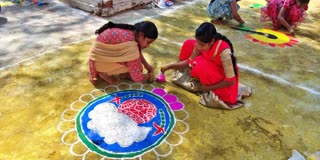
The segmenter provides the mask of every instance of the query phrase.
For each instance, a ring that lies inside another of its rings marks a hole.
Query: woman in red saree
[[[204,92],[212,92],[215,96],[210,98],[215,99],[218,97],[218,100],[222,101],[229,107],[235,106],[238,102],[237,98],[238,96],[239,76],[238,69],[235,58],[232,44],[229,39],[217,32],[215,27],[212,23],[204,22],[196,29],[195,38],[197,39],[190,39],[185,41],[181,49],[179,56],[179,62],[172,64],[167,65],[161,68],[162,73],[170,69],[175,69],[182,70],[190,67],[190,76],[199,80],[200,86],[197,91]]]
[[[308,5],[310,0],[268,0],[266,6],[262,8],[261,9],[261,15],[260,19],[262,22],[271,21],[272,21],[273,26],[276,30],[282,27],[286,28],[290,34],[294,35],[294,30],[297,28],[300,23],[304,22],[307,15],[306,11],[308,10]]]

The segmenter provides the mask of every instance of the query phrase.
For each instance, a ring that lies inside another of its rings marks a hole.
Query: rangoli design
[[[71,153],[76,156],[82,156],[82,160],[88,158],[92,154],[98,155],[102,158],[125,159],[131,159],[136,158],[143,159],[143,155],[148,152],[153,152],[157,158],[168,156],[172,151],[173,147],[182,143],[182,135],[188,131],[189,126],[184,120],[188,118],[188,114],[184,109],[184,105],[175,95],[167,93],[163,88],[156,88],[152,85],[134,84],[122,83],[118,85],[110,85],[103,89],[98,89],[93,91],[89,94],[82,95],[79,99],[71,104],[69,109],[65,110],[61,115],[62,121],[57,128],[64,133],[61,139],[63,143],[70,146]],[[162,145],[164,143],[170,146],[170,150],[166,154],[161,154],[157,152],[156,148]],[[180,139],[176,143],[171,142],[167,139],[170,134],[178,134]],[[181,112],[185,113],[183,118],[179,119],[175,116],[175,112]],[[176,131],[176,122],[183,126],[184,131]]]
[[[269,29],[265,28],[263,29],[257,29],[253,32],[257,32],[258,33],[247,35],[246,38],[248,39],[261,44],[264,45],[268,45],[272,47],[282,47],[280,48],[289,47],[293,47],[291,46],[296,45],[300,42],[298,40],[284,33],[276,31]]]

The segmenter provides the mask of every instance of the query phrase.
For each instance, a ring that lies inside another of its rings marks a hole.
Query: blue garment
[[[232,19],[231,2],[237,0],[213,0],[208,4],[207,9],[207,13],[209,17],[213,20],[215,20],[219,18],[224,18],[228,21]],[[240,8],[238,4],[237,5],[237,11]]]

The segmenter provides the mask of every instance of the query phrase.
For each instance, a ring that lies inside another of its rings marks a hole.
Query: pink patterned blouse
[[[268,21],[272,21],[274,28],[277,29],[281,27],[281,24],[278,19],[278,16],[281,9],[283,7],[287,9],[287,11],[285,14],[285,20],[291,25],[295,27],[297,27],[300,23],[304,22],[304,21],[307,16],[306,10],[307,11],[309,6],[305,5],[301,8],[297,7],[296,0],[268,0],[268,1],[265,7],[261,8],[261,15],[260,20],[263,22]]]
[[[135,41],[134,32],[129,30],[122,29],[116,28],[112,28],[104,31],[97,37],[97,41],[102,42],[106,44],[116,44],[123,43],[129,41]],[[140,56],[139,58],[131,61],[125,62],[120,62],[118,63],[126,66],[129,68],[129,72],[131,77],[134,82],[142,82],[144,77],[142,71],[143,71],[143,67],[140,60]]]

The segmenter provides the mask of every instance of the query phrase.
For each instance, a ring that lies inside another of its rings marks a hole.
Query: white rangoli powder
[[[133,144],[133,142],[139,142],[144,140],[148,134],[151,129],[150,127],[141,127],[134,121],[130,117],[125,114],[118,112],[116,107],[114,104],[106,102],[107,103],[102,103],[97,105],[88,115],[91,120],[87,123],[87,127],[97,133],[102,137],[104,137],[104,141],[108,144],[112,144],[117,143],[122,147],[127,147]]]

